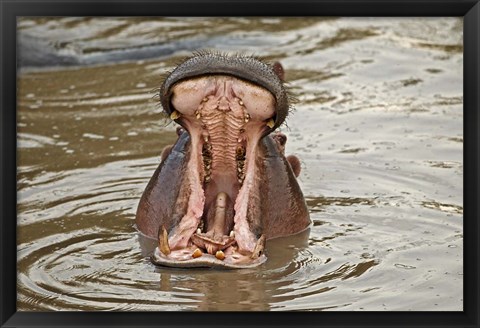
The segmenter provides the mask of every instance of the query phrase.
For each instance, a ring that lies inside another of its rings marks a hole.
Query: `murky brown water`
[[[66,18],[60,19],[20,19],[21,63],[25,65],[18,74],[18,179],[18,311],[88,310],[463,310],[463,166],[462,19],[453,18],[359,18],[323,19],[311,18],[225,19],[99,18],[85,19]],[[314,222],[309,232],[267,243],[268,262],[258,269],[235,271],[157,268],[146,257],[154,245],[138,236],[134,226],[135,211],[142,192],[158,163],[161,149],[175,140],[174,124],[166,124],[151,91],[159,86],[162,75],[185,55],[202,48],[253,54],[283,62],[292,92],[300,99],[283,132],[288,136],[287,151],[301,157],[303,170],[299,179]],[[59,61],[69,66],[52,67]],[[44,64],[43,68],[28,66]]]

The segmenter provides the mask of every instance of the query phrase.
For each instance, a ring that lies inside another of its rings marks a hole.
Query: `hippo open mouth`
[[[292,170],[292,164],[299,166],[295,158],[286,159],[283,154],[286,137],[280,134],[273,136],[268,134],[283,122],[288,112],[288,98],[281,80],[270,66],[252,57],[230,56],[202,52],[182,63],[167,77],[160,90],[160,97],[163,108],[170,117],[183,127],[177,130],[179,138],[174,146],[166,148],[162,154],[162,162],[147,186],[137,210],[137,228],[147,236],[158,236],[159,244],[152,256],[152,261],[160,265],[180,267],[215,266],[231,268],[255,267],[265,261],[264,249],[266,239],[294,233],[305,229],[310,222],[303,197]],[[283,211],[281,220],[276,210]]]

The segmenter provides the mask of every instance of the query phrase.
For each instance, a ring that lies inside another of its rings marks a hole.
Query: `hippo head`
[[[253,57],[237,56],[206,52],[196,54],[183,62],[167,76],[160,89],[160,99],[164,110],[170,118],[181,126],[177,131],[179,137],[175,145],[166,148],[162,154],[162,162],[155,172],[140,200],[136,218],[137,227],[145,235],[158,238],[158,246],[152,256],[152,261],[160,265],[180,267],[197,267],[201,266],[235,268],[255,267],[266,260],[264,253],[266,240],[299,232],[305,229],[310,222],[304,199],[296,179],[300,168],[298,159],[293,156],[286,158],[284,154],[286,135],[270,133],[283,123],[289,111],[289,98],[278,72],[279,66],[271,66]]]

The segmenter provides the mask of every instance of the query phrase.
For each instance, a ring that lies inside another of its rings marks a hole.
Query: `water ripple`
[[[26,18],[19,19],[19,48],[29,47],[36,51],[21,51],[18,85],[17,268],[18,311],[169,311],[402,310],[461,310],[463,301],[463,157],[462,20],[458,18],[187,18]],[[138,234],[133,223],[139,198],[159,162],[161,149],[176,140],[174,124],[167,125],[157,99],[151,99],[164,74],[191,50],[208,47],[227,52],[250,51],[272,61],[280,60],[286,69],[289,90],[298,100],[286,127],[280,128],[288,137],[286,153],[298,155],[303,166],[299,179],[313,222],[309,229],[301,234],[267,241],[267,262],[255,269],[233,271],[155,267],[148,258],[157,243]],[[80,66],[40,69],[39,65],[59,64]],[[31,54],[39,55],[40,61],[34,62]]]

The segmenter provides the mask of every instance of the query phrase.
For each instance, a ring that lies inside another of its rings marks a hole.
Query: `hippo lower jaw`
[[[259,140],[273,124],[275,112],[275,99],[269,91],[258,86],[231,76],[221,75],[210,75],[177,83],[173,88],[171,102],[175,110],[170,116],[187,129],[191,140],[184,186],[180,192],[184,205],[182,216],[169,231],[163,225],[159,231],[159,245],[152,258],[156,264],[179,267],[212,266],[231,268],[252,267],[262,263],[267,259],[263,253],[266,239],[262,232],[261,207],[259,187],[262,175],[261,166],[256,164],[262,160],[258,150]]]
[[[208,267],[237,268],[251,268],[266,262],[266,256],[262,253],[264,252],[266,237],[262,234],[258,239],[249,228],[246,217],[238,216],[227,216],[229,197],[225,192],[219,192],[211,205],[202,212],[210,213],[214,212],[212,222],[210,214],[205,220],[203,216],[188,216],[188,214],[197,212],[189,208],[179,225],[173,228],[169,236],[166,228],[161,226],[158,238],[159,243],[152,257],[152,261],[156,264],[175,267]],[[240,188],[238,200],[242,194],[247,194],[248,188]],[[192,194],[190,200],[199,196]],[[233,228],[230,227],[230,221],[234,221]],[[250,239],[243,238],[242,233],[246,235]],[[246,206],[245,202],[238,207]],[[228,235],[223,231],[231,231]],[[241,198],[247,199],[250,197],[246,196]],[[204,228],[208,226],[208,230]]]
[[[193,267],[214,267],[231,269],[248,268],[253,268],[265,262],[267,258],[262,252],[265,246],[265,236],[259,238],[255,252],[239,252],[234,239],[231,245],[224,249],[225,251],[220,250],[215,252],[215,255],[208,253],[205,248],[200,248],[193,242],[195,234],[192,237],[192,242],[186,247],[182,249],[170,251],[165,253],[165,249],[161,246],[157,247],[151,257],[152,262],[159,265],[175,267],[182,267],[186,268]]]

